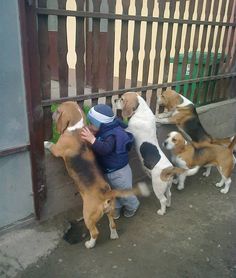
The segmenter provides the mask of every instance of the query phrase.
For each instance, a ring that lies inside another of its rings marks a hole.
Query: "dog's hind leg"
[[[182,174],[180,174],[179,177],[179,182],[177,188],[179,190],[183,190],[184,189],[184,185],[185,181],[187,175],[184,173]]]
[[[161,205],[161,207],[157,212],[157,214],[162,215],[164,215],[166,211],[167,201],[167,199],[165,195],[165,192],[167,188],[166,182],[159,180],[154,181],[152,180],[153,189],[156,196],[159,200]]]
[[[224,185],[226,186],[220,190],[221,193],[226,194],[228,193],[231,183],[230,173],[221,169],[222,168],[218,167],[217,168],[221,175],[221,181],[218,183],[216,183],[216,187],[221,187]],[[228,177],[228,178],[226,177],[227,175]]]
[[[222,187],[225,183],[225,187],[220,190],[220,192],[224,194],[228,193],[230,186],[231,182],[231,178],[227,178],[222,175],[221,181],[217,183],[216,182],[216,187]]]
[[[221,182],[216,183],[216,187],[222,187],[224,185],[225,179],[222,175],[222,177],[220,181]]]
[[[218,183],[216,183],[216,187],[222,187],[225,183],[225,187],[220,190],[220,192],[224,194],[228,193],[230,186],[231,182],[231,178],[227,179],[226,178],[222,176],[222,178],[220,182]]]
[[[162,215],[164,215],[166,213],[166,209],[167,199],[164,194],[162,194],[156,193],[156,195],[160,202],[161,206],[161,207],[157,212],[157,214]]]
[[[97,238],[99,234],[99,232],[95,224],[90,221],[85,221],[85,223],[88,229],[89,229],[90,235],[90,240],[86,241],[85,244],[86,248],[88,248],[89,249],[94,247],[96,243]]]
[[[90,225],[92,226],[88,226],[90,227],[88,228],[90,232],[90,240],[86,241],[85,243],[85,247],[89,249],[94,247],[96,245],[96,241],[99,233],[97,228],[94,224],[94,226]]]
[[[166,202],[166,206],[169,207],[171,206],[171,189],[172,183],[170,183],[169,182],[168,187],[166,191],[166,195],[167,201]]]
[[[231,178],[229,178],[225,180],[225,187],[220,190],[221,193],[226,194],[228,193],[231,183]]]
[[[110,235],[110,239],[115,239],[119,238],[116,228],[116,225],[112,215],[112,212],[111,212],[107,213],[107,214],[109,221]]]
[[[85,209],[83,211],[84,220],[85,224],[88,229],[90,233],[90,240],[86,241],[85,243],[85,247],[89,249],[94,247],[96,243],[97,237],[98,239],[99,232],[96,226],[96,223],[99,221],[103,214],[103,212],[99,211],[99,209],[95,211],[95,210],[92,209],[92,210],[88,208],[87,210]],[[85,208],[85,204],[84,203],[84,208]]]

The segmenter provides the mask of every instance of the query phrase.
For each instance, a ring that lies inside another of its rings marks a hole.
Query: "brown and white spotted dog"
[[[172,162],[179,167],[186,169],[196,169],[195,174],[201,166],[216,166],[221,176],[221,181],[215,184],[217,187],[221,187],[225,185],[220,192],[226,194],[229,190],[231,182],[231,176],[235,163],[235,159],[233,155],[233,148],[236,143],[236,135],[228,147],[222,145],[209,143],[210,142],[196,143],[187,143],[182,134],[174,131],[169,134],[167,138],[163,144],[166,148],[172,152]],[[184,183],[188,172],[183,172],[185,173],[179,175],[178,180],[179,180],[178,189],[180,190],[184,188]],[[208,174],[208,169],[205,173],[206,177]]]
[[[157,101],[160,106],[164,106],[168,112],[166,112],[159,114],[156,120],[158,123],[165,124],[176,124],[179,130],[189,139],[195,142],[199,142],[206,141],[213,143],[221,144],[225,145],[229,145],[233,138],[228,138],[220,139],[212,138],[206,131],[202,125],[199,119],[197,112],[193,103],[189,100],[180,94],[173,90],[167,90],[158,94],[158,98]]]
[[[173,167],[171,163],[162,151],[159,145],[156,133],[156,123],[155,116],[144,99],[138,94],[134,92],[127,92],[120,97],[122,98],[115,100],[115,107],[122,110],[122,116],[129,119],[127,130],[132,133],[135,139],[135,146],[141,162],[145,171],[151,179],[154,192],[159,200],[161,207],[157,212],[160,215],[165,215],[167,207],[170,207],[171,203],[171,188],[174,175],[186,172],[186,169],[181,169],[177,167]],[[192,170],[188,170],[188,176]]]
[[[104,178],[96,163],[94,154],[89,145],[81,139],[80,133],[86,122],[84,113],[83,112],[76,102],[67,101],[61,104],[53,114],[53,120],[55,121],[57,130],[60,134],[60,138],[56,144],[46,141],[44,144],[47,149],[56,157],[62,157],[65,163],[68,173],[73,180],[83,200],[83,215],[86,227],[87,227],[90,233],[90,240],[86,241],[84,245],[88,248],[91,248],[95,246],[99,232],[96,226],[97,223],[106,212],[109,220],[110,234],[110,238],[114,239],[118,238],[116,227],[113,217],[114,203],[116,197],[124,197],[135,194],[148,195],[147,189],[144,184],[140,184],[140,187],[132,190],[126,191],[111,190],[109,185]]]

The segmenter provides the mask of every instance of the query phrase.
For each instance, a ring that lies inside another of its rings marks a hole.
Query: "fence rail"
[[[133,87],[116,90],[107,91],[84,95],[82,95],[67,97],[57,98],[59,99],[43,100],[42,103],[43,107],[51,106],[52,104],[57,103],[61,103],[67,101],[76,101],[81,102],[85,100],[92,99],[98,99],[104,97],[118,96],[125,93],[126,92],[140,92],[143,94],[149,90],[155,90],[163,88],[172,87],[179,85],[203,82],[232,78],[236,77],[236,71],[235,73],[231,73],[223,75],[213,76],[206,77],[202,78],[193,79],[177,81],[173,82],[158,84],[148,85],[150,86]]]
[[[36,8],[36,11],[38,15],[50,15],[63,16],[68,17],[66,16],[76,17],[87,18],[104,19],[108,19],[128,21],[130,20],[135,21],[155,22],[160,23],[177,23],[191,25],[193,24],[207,26],[229,26],[236,27],[236,22],[212,21],[191,20],[183,19],[179,19],[160,17],[145,16],[137,15],[132,15],[118,14],[110,13],[92,12],[78,11],[74,11],[62,9],[54,9],[40,8]]]

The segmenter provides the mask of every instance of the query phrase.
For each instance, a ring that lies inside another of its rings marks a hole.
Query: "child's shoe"
[[[133,217],[135,214],[137,210],[138,209],[130,210],[125,209],[123,215],[128,218]]]

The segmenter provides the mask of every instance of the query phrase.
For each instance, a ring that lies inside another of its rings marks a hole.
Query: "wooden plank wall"
[[[66,9],[67,0],[58,0],[58,9],[47,9],[47,0],[38,0],[37,12],[38,16],[38,30],[40,65],[42,98],[42,103],[44,107],[45,123],[45,137],[50,136],[49,119],[51,103],[64,101],[70,99],[82,102],[87,99],[92,99],[91,104],[94,105],[98,103],[100,96],[105,98],[105,103],[112,105],[112,96],[121,94],[126,91],[141,91],[146,100],[149,91],[148,102],[152,110],[156,112],[157,91],[170,87],[175,88],[199,105],[222,100],[233,96],[229,89],[231,85],[235,80],[236,47],[235,22],[236,5],[234,0],[216,0],[212,1],[202,0],[167,0],[156,1],[152,0],[123,0],[119,1],[107,0],[107,12],[103,12],[102,7],[105,0],[76,0],[76,10],[70,10]],[[56,15],[58,20],[58,80],[59,99],[52,100],[51,87],[51,77],[49,61],[50,47],[48,37],[48,15]],[[70,95],[69,70],[67,59],[68,48],[67,19],[68,15],[76,18],[75,37],[75,52],[77,57],[75,65],[75,95]],[[86,40],[89,18],[92,23],[91,77],[91,86],[87,86],[85,73],[87,68],[86,61]],[[101,19],[106,19],[107,29],[107,54],[105,60],[100,58],[101,46],[100,35]],[[99,88],[99,81],[100,75],[99,66],[102,62],[106,66],[105,88]],[[117,13],[118,7],[118,2],[121,6],[122,13]],[[119,22],[121,33],[117,35],[117,27]],[[130,32],[131,21],[134,27],[132,35]],[[135,5],[135,15],[130,12]],[[116,36],[120,37],[118,47]],[[88,9],[88,5],[92,5],[92,10]],[[145,33],[140,32],[144,26]],[[131,57],[127,54],[132,51]]]

